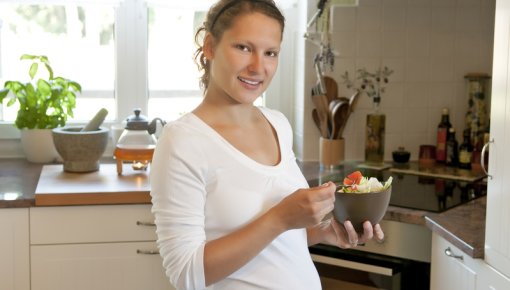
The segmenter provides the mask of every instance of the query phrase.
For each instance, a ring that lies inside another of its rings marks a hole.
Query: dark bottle
[[[437,131],[436,157],[436,161],[442,163],[446,162],[446,144],[448,135],[448,131],[451,127],[452,126],[449,120],[449,112],[448,108],[443,108],[441,121],[438,126]]]
[[[473,167],[471,166],[473,155],[473,151],[474,149],[472,144],[471,143],[471,134],[469,129],[465,129],[463,135],[463,141],[459,147],[459,163],[458,167],[464,169],[470,169]]]
[[[445,161],[447,166],[457,166],[458,164],[459,153],[458,152],[458,143],[455,136],[455,129],[453,128],[449,128],[448,137],[446,143],[446,159]]]

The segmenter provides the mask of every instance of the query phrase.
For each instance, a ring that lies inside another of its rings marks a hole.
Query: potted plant
[[[65,125],[68,117],[73,117],[73,110],[76,105],[76,94],[81,92],[81,86],[76,82],[60,76],[55,77],[52,67],[50,65],[48,57],[42,56],[23,54],[20,59],[32,61],[28,72],[30,80],[26,82],[9,80],[5,82],[4,88],[0,90],[0,103],[3,103],[4,99],[8,99],[7,106],[11,106],[17,103],[19,107],[14,125],[21,130],[21,141],[24,152],[28,160],[32,162],[45,163],[54,161],[59,156],[53,143],[52,134],[51,129]],[[40,65],[45,68],[47,75],[44,79],[40,77],[42,74],[39,69]],[[47,149],[42,148],[43,144],[47,146]]]

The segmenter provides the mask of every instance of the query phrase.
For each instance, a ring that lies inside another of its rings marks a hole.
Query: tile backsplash
[[[332,47],[338,52],[333,71],[327,70],[326,74],[332,76],[339,84],[339,95],[348,96],[352,94],[341,82],[340,75],[348,70],[352,76],[360,67],[372,71],[385,65],[394,70],[381,101],[381,111],[386,114],[385,160],[391,160],[391,152],[402,146],[411,152],[411,159],[416,160],[419,144],[436,144],[436,129],[441,117],[441,109],[447,106],[450,110],[450,119],[460,142],[464,123],[464,116],[468,107],[467,84],[464,76],[471,72],[492,73],[492,64],[495,0],[360,0],[358,7],[336,7],[332,9],[330,30]],[[365,119],[372,107],[372,100],[363,93],[354,114],[350,117],[344,133],[347,160],[364,160]],[[296,131],[295,140],[303,140],[296,145],[296,156],[302,160],[318,160],[319,145],[319,134],[310,116],[313,105],[307,93],[302,107],[295,110],[305,115],[295,117],[303,122],[302,131]],[[312,61],[306,61],[306,91],[310,91],[316,81]],[[318,49],[311,43],[306,43],[306,57],[312,60]]]

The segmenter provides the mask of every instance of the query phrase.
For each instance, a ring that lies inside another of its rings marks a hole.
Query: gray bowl
[[[336,192],[333,214],[334,218],[341,223],[345,222],[346,220],[350,220],[357,232],[363,233],[363,223],[368,220],[374,225],[380,222],[382,218],[383,218],[388,207],[391,195],[391,186],[387,189],[379,192],[363,193],[352,193]]]
[[[58,153],[59,153],[63,160],[64,171],[71,172],[90,172],[99,170],[99,160],[102,156],[106,148],[109,134],[109,130],[102,127],[94,131],[81,131],[82,126],[68,126],[60,128],[56,128],[52,131],[54,143]]]

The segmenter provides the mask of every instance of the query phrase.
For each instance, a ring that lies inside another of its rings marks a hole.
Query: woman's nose
[[[250,60],[250,64],[248,68],[250,72],[257,73],[259,73],[263,71],[264,64],[262,56],[255,54],[253,54]]]

